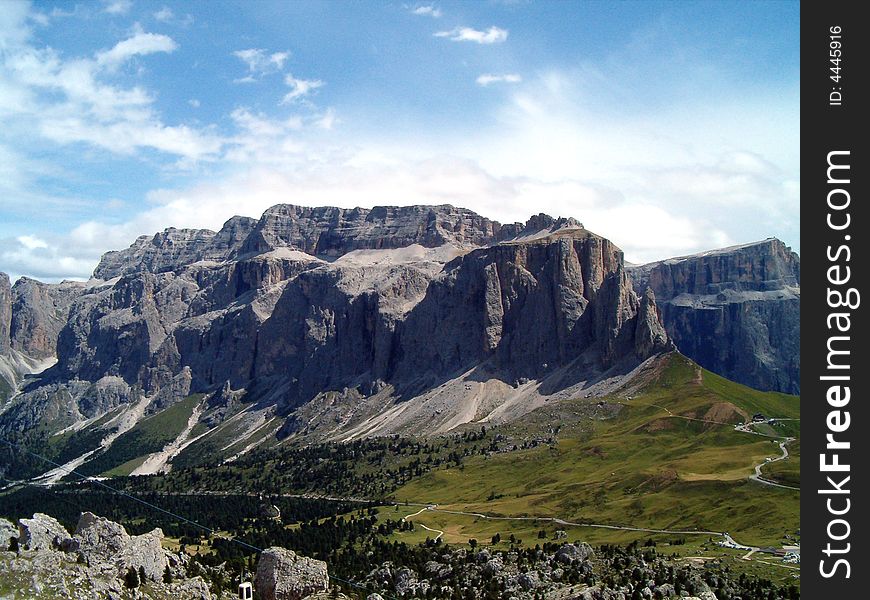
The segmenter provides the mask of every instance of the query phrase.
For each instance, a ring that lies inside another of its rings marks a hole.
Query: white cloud
[[[492,25],[488,30],[484,31],[478,30],[468,27],[458,27],[448,31],[441,31],[434,34],[437,37],[442,37],[447,38],[453,41],[467,41],[482,44],[492,44],[504,42],[507,38],[509,33],[508,31]]]
[[[109,50],[96,53],[96,60],[98,65],[111,69],[115,68],[134,56],[146,55],[156,53],[170,53],[178,48],[176,42],[166,35],[140,32],[131,37],[118,43]]]
[[[10,41],[0,59],[0,123],[4,125],[6,138],[30,144],[34,133],[59,144],[84,143],[117,153],[130,154],[141,148],[151,148],[193,161],[215,156],[223,146],[221,138],[208,129],[196,128],[182,124],[167,125],[153,107],[154,98],[142,87],[122,87],[110,81],[116,68],[132,57],[172,51],[178,46],[170,37],[147,33],[137,27],[133,35],[91,58],[63,57],[51,48],[39,48],[29,43],[29,36],[19,20],[16,36],[6,38]]]
[[[28,250],[32,250],[40,248],[48,248],[48,244],[43,240],[37,237],[30,235],[23,235],[16,238],[21,245]]]
[[[244,77],[234,80],[235,83],[248,83],[253,82],[263,76],[283,70],[284,64],[290,56],[289,51],[268,53],[265,49],[250,48],[233,52],[233,55],[245,63],[248,68],[248,74]]]
[[[16,238],[0,238],[0,261],[12,280],[17,280],[21,275],[45,281],[58,281],[62,279],[87,279],[98,261],[98,253],[94,250],[82,252],[80,248],[70,245],[68,236],[61,236],[51,240],[44,240],[32,235],[23,235]]]
[[[154,19],[160,22],[170,24],[179,25],[185,27],[190,26],[194,21],[194,17],[190,14],[186,14],[183,18],[177,17],[171,9],[167,6],[163,6],[160,10],[153,13]]]
[[[522,81],[522,77],[517,74],[506,74],[498,75],[486,73],[477,77],[476,82],[479,85],[485,87],[495,83],[519,83]]]
[[[315,121],[316,126],[322,129],[328,130],[332,130],[335,125],[340,122],[334,109],[330,107],[320,116]]]
[[[411,13],[415,15],[422,16],[428,16],[434,18],[440,18],[442,15],[442,11],[434,5],[421,5],[411,9]]]
[[[281,103],[286,104],[291,103],[306,96],[314,90],[323,86],[324,82],[320,80],[314,80],[296,79],[293,75],[288,73],[285,77],[285,83],[292,89],[284,97]]]
[[[50,24],[50,19],[48,15],[43,13],[31,13],[30,18],[36,23],[42,26],[46,26]]]
[[[132,0],[104,0],[105,7],[104,12],[114,15],[123,15],[128,13],[132,7]]]
[[[149,208],[124,224],[91,221],[73,229],[68,242],[82,248],[124,248],[139,235],[150,234],[170,226],[218,229],[225,220],[237,213],[257,218],[267,207],[286,202],[305,205],[362,206],[452,203],[505,222],[524,221],[533,214],[544,211],[554,216],[575,216],[590,229],[611,239],[626,251],[628,261],[641,262],[732,243],[732,239],[719,227],[705,219],[674,214],[664,207],[628,199],[615,189],[567,179],[551,182],[516,176],[494,176],[475,161],[444,155],[420,160],[398,157],[390,149],[380,152],[373,150],[320,152],[300,140],[291,158],[284,156],[282,163],[273,165],[243,156],[245,169],[212,181],[204,181],[186,188],[156,190],[149,194]],[[290,125],[273,122],[242,108],[235,111],[234,118],[253,140],[270,140],[260,148],[248,147],[247,151],[276,152],[284,135],[295,130]]]
[[[6,50],[17,46],[23,43],[30,37],[31,33],[30,29],[27,23],[29,16],[29,5],[23,2],[5,2],[0,11],[0,50]]]
[[[174,18],[174,14],[172,10],[167,6],[163,6],[158,12],[153,13],[153,17],[158,21],[163,22],[170,22]]]
[[[185,125],[169,126],[147,119],[99,124],[69,116],[61,119],[43,121],[40,131],[45,137],[62,144],[77,142],[86,142],[119,154],[132,154],[140,148],[146,147],[193,160],[203,159],[217,154],[223,145],[223,140],[216,135],[201,132]]]
[[[201,102],[197,99],[196,98],[192,98],[188,100],[188,104],[192,107],[194,108],[198,108],[201,106]]]

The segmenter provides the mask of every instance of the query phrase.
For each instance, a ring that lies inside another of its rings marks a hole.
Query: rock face
[[[95,564],[106,563],[115,565],[120,578],[131,568],[137,570],[142,569],[148,579],[155,581],[160,580],[168,564],[166,556],[161,546],[162,532],[159,528],[138,536],[130,536],[122,526],[103,517],[99,517],[87,511],[81,515],[71,544],[67,544],[67,549],[77,552],[87,564]]]
[[[12,314],[12,292],[9,277],[4,273],[0,272],[0,354],[7,353],[11,345],[10,335]]]
[[[19,279],[14,286],[10,286],[8,277],[0,272],[0,405],[12,395],[25,376],[43,369],[56,354],[56,348],[59,331],[66,324],[69,308],[74,298],[84,290],[85,285],[73,282],[50,285],[26,278]]]
[[[291,248],[317,257],[337,257],[356,250],[396,249],[416,245],[432,248],[447,244],[465,248],[484,246],[503,240],[571,227],[583,227],[579,222],[569,218],[556,219],[544,214],[534,216],[525,225],[518,223],[503,225],[468,210],[447,205],[361,208],[309,207],[281,204],[268,209],[259,220],[237,216],[227,221],[219,231],[170,228],[152,236],[141,236],[126,250],[106,252],[94,272],[94,277],[105,280],[144,271],[155,273],[173,271],[200,261],[220,262],[268,252],[281,248]]]
[[[41,513],[37,513],[30,519],[19,519],[19,543],[22,548],[32,551],[49,551],[61,549],[70,538],[69,534],[66,530],[54,517]]]
[[[706,368],[735,381],[763,390],[773,390],[796,394],[800,392],[800,258],[778,240],[770,240],[629,268],[636,291],[653,290],[665,327],[679,350]]]
[[[258,561],[255,584],[258,595],[262,600],[299,600],[319,592],[327,591],[330,586],[326,562],[296,555],[293,551],[278,547],[271,547],[262,552]]]
[[[157,273],[175,270],[183,266],[200,261],[223,261],[236,253],[245,239],[249,236],[257,221],[250,218],[236,216],[227,221],[219,232],[202,229],[181,229],[171,228],[151,236],[141,236],[126,250],[106,252],[94,272],[94,277],[105,280],[142,271]]]
[[[60,428],[109,410],[140,393],[149,396],[148,413],[158,411],[190,393],[214,393],[205,423],[226,418],[237,389],[288,417],[282,434],[291,434],[305,416],[296,411],[326,394],[341,394],[343,407],[373,397],[360,418],[375,418],[384,405],[419,397],[473,369],[484,369],[480,376],[500,382],[501,397],[507,397],[514,381],[538,379],[560,371],[574,386],[626,361],[636,362],[668,348],[651,295],[639,300],[627,276],[619,248],[572,220],[536,215],[524,224],[502,225],[467,210],[446,206],[377,207],[372,209],[309,208],[281,204],[266,211],[258,221],[234,217],[218,232],[173,229],[135,242],[128,250],[106,254],[94,274],[99,280],[64,296],[66,319],[56,338],[58,364],[24,392],[0,418],[0,431],[45,426]],[[35,307],[13,310],[12,319],[46,322],[43,298],[60,296],[52,287],[27,281],[20,284]],[[475,418],[462,404],[477,392],[457,386],[457,397],[443,406],[444,419],[429,428],[450,428]],[[415,428],[426,410],[421,399],[409,413],[417,422],[383,423],[384,432]],[[517,401],[510,415],[529,411],[534,405]],[[112,396],[85,392],[99,382]],[[39,351],[47,352],[55,335],[51,329]],[[547,394],[568,384],[552,381]]]
[[[32,358],[41,359],[55,357],[59,331],[66,325],[70,306],[75,298],[84,291],[84,285],[73,282],[66,282],[54,285],[46,284],[27,278],[20,278],[12,288],[12,302],[10,328],[11,347]]]
[[[189,576],[187,568],[191,561],[187,555],[169,552],[161,547],[162,532],[158,529],[140,536],[129,536],[121,525],[88,512],[81,515],[75,534],[70,536],[61,524],[52,517],[38,513],[30,519],[20,519],[17,529],[4,519],[0,519],[0,578],[6,589],[16,590],[18,598],[69,598],[73,600],[88,600],[94,598],[141,598],[145,600],[167,600],[179,598],[198,600],[234,597],[219,591],[214,596],[202,576]],[[127,589],[125,577],[131,570],[138,574],[136,592]],[[16,552],[5,552],[12,537],[20,538]]]
[[[9,549],[13,539],[18,539],[19,535],[19,530],[13,523],[4,518],[0,518],[0,551],[4,551]]]

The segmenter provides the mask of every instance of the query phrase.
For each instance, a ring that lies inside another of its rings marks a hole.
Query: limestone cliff
[[[800,393],[800,258],[779,240],[769,240],[629,268],[637,293],[648,288],[653,290],[668,333],[682,352],[706,368],[735,381],[763,390],[773,390],[796,394]]]
[[[261,407],[272,407],[287,423],[285,434],[297,428],[309,402],[318,415],[335,407],[323,405],[324,394],[339,393],[356,413],[327,435],[357,435],[350,430],[407,400],[404,420],[383,419],[376,432],[448,429],[494,412],[511,396],[512,407],[497,418],[514,418],[533,408],[538,397],[593,381],[608,369],[631,369],[636,363],[669,347],[650,296],[639,301],[623,266],[622,252],[609,241],[588,231],[574,220],[537,215],[524,224],[502,225],[467,210],[446,206],[377,207],[372,209],[305,208],[281,204],[266,211],[260,220],[233,218],[218,232],[171,229],[136,241],[126,251],[107,253],[95,271],[96,280],[75,290],[23,280],[11,315],[14,343],[17,322],[31,322],[28,350],[43,355],[57,353],[57,364],[28,386],[0,420],[0,429],[17,430],[41,426],[55,431],[147,396],[146,414],[159,411],[192,392],[234,397],[231,390],[242,390]],[[444,418],[424,423],[428,395],[447,380],[455,391],[439,410]],[[479,391],[458,381],[472,370],[499,389],[482,400]],[[532,388],[513,393],[517,381],[540,381],[551,378],[545,392]],[[210,424],[227,416],[223,406],[204,416]]]
[[[11,330],[12,310],[12,291],[9,277],[4,273],[0,272],[0,354],[6,354],[11,346],[10,332]]]

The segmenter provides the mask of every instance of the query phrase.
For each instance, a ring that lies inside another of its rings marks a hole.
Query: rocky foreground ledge
[[[235,588],[214,593],[206,582],[217,574],[229,584],[229,575],[218,567],[207,567],[185,555],[169,551],[162,546],[163,534],[159,528],[141,535],[129,535],[122,525],[88,512],[83,513],[72,535],[56,519],[40,512],[15,524],[0,517],[0,600],[34,600],[64,598],[76,600],[229,600],[237,597]],[[393,597],[411,600],[417,598],[452,598],[455,589],[438,585],[445,575],[460,569],[466,592],[479,585],[481,572],[498,582],[505,600],[626,600],[643,599],[718,600],[697,569],[680,567],[678,577],[695,595],[676,590],[674,584],[654,581],[656,565],[635,557],[621,558],[621,567],[641,583],[564,585],[568,571],[591,575],[594,561],[603,561],[587,543],[565,543],[549,553],[538,548],[531,563],[520,569],[516,553],[481,550],[470,555],[465,548],[445,548],[440,561],[428,561],[419,573],[405,567],[397,568],[387,561],[366,576],[363,589],[353,600],[385,600],[370,589],[393,589]],[[352,600],[331,587],[326,562],[301,556],[286,548],[274,547],[261,551],[253,581],[257,600]],[[725,594],[733,600],[740,600],[741,596]]]
[[[159,527],[145,534],[132,536],[119,524],[86,511],[81,516],[75,531],[72,535],[53,517],[39,512],[29,519],[20,519],[17,527],[5,518],[0,521],[0,599],[51,599],[64,598],[87,600],[99,599],[116,600],[128,599],[153,600],[173,599],[196,600],[214,600],[236,598],[235,592],[212,593],[204,579],[192,571],[204,568],[182,553],[174,553],[162,547],[163,534]],[[329,590],[329,578],[325,562],[297,555],[288,549],[274,547],[261,553],[254,582],[259,600],[299,600],[325,597]]]

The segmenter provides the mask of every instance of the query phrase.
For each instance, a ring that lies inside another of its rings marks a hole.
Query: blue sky
[[[452,203],[502,221],[524,220],[536,212],[575,217],[624,248],[629,261],[640,262],[776,235],[799,251],[799,4],[795,2],[217,2],[111,0],[77,3],[0,1],[0,271],[47,280],[88,277],[102,252],[127,246],[137,236],[172,226],[217,228],[234,213],[256,216],[276,202],[353,207],[381,204]]]

